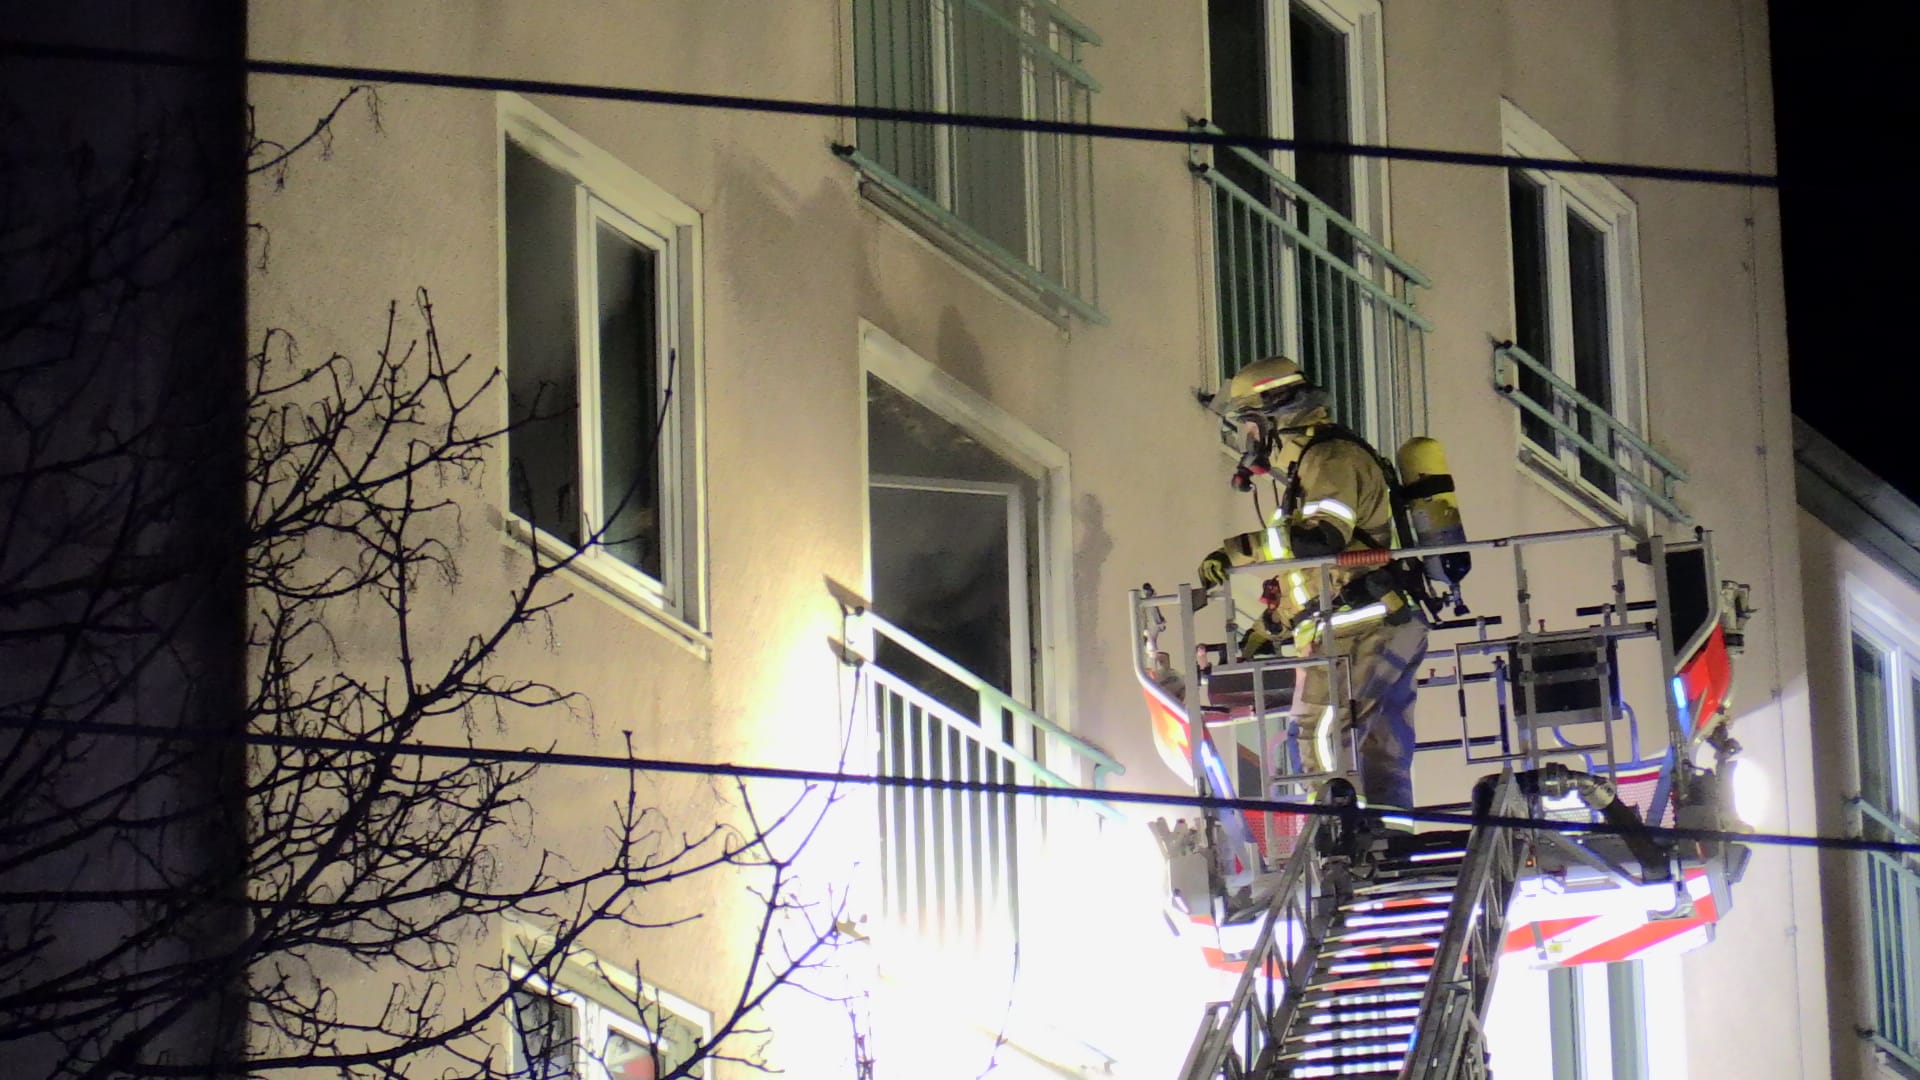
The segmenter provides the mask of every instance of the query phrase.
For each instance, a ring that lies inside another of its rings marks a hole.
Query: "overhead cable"
[[[1520,168],[1688,183],[1778,188],[1779,175],[1758,172],[1566,159],[1365,143],[1291,139],[1152,127],[1048,120],[752,96],[616,87],[597,84],[250,58],[223,59],[152,50],[0,39],[0,57],[139,65],[216,72],[242,70],[250,74],[515,93],[646,104],[1065,135],[1189,145],[1237,146],[1251,150],[1325,153],[1388,160],[1503,169]]]
[[[424,743],[374,743],[355,739],[102,722],[29,723],[0,717],[0,728],[50,735],[88,735],[137,738],[165,742],[239,743],[252,747],[537,766],[580,767],[629,772],[704,775],[840,786],[867,786],[1180,808],[1336,816],[1348,811],[1317,803],[991,782],[931,777],[898,777],[824,770],[534,750]],[[1920,844],[1885,840],[1661,826],[1615,826],[1609,824],[1443,811],[1395,809],[1392,816],[1421,822],[1471,827],[1483,825],[1576,833],[1651,835],[1658,838],[1920,856]]]

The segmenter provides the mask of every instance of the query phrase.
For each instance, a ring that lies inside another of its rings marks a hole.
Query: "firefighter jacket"
[[[1280,502],[1266,529],[1228,538],[1223,546],[1232,566],[1344,551],[1379,549],[1392,546],[1392,501],[1387,478],[1373,450],[1351,437],[1328,437],[1321,432],[1327,420],[1284,435],[1272,470],[1282,477]],[[1334,569],[1330,571],[1335,613],[1370,604],[1385,597],[1395,610],[1405,601],[1371,569]],[[1318,569],[1288,572],[1272,615],[1276,630],[1294,626],[1303,611],[1318,608],[1320,585]],[[1331,537],[1331,546],[1296,553],[1297,537]]]

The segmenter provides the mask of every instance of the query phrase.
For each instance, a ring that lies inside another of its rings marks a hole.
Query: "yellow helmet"
[[[1229,382],[1224,412],[1229,419],[1240,420],[1259,414],[1284,425],[1290,417],[1324,404],[1324,396],[1313,392],[1315,388],[1295,361],[1283,356],[1274,356],[1253,362],[1241,368]]]

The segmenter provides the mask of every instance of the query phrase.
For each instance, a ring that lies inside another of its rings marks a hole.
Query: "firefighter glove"
[[[1209,587],[1220,585],[1227,581],[1231,564],[1225,548],[1216,550],[1205,557],[1199,566],[1198,573],[1200,580]]]

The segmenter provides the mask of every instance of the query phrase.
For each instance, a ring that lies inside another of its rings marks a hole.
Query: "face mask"
[[[1250,491],[1254,477],[1268,474],[1271,469],[1271,432],[1267,418],[1256,414],[1242,421],[1241,430],[1244,450],[1230,479],[1230,484],[1234,490],[1243,493]]]

